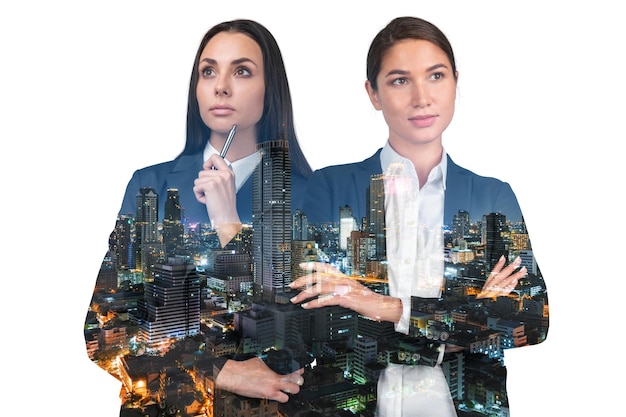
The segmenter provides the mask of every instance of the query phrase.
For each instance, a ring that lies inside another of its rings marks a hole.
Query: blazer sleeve
[[[427,329],[427,336],[434,337],[443,335],[447,343],[463,347],[473,352],[480,352],[485,349],[496,349],[502,354],[504,350],[542,343],[547,337],[549,326],[549,312],[547,287],[533,251],[530,236],[523,220],[523,215],[515,195],[509,184],[495,179],[475,176],[470,186],[472,193],[468,209],[482,215],[502,214],[506,217],[508,226],[500,234],[502,248],[510,261],[519,256],[528,271],[527,276],[521,279],[512,294],[493,298],[477,299],[470,294],[461,297],[458,292],[444,291],[443,297],[439,301],[412,299],[412,308],[414,312],[432,311],[433,307],[452,312],[453,320],[447,324],[441,323],[431,331]],[[476,278],[477,283],[482,284],[491,270],[485,270],[482,278],[469,264],[464,271],[458,267],[457,277],[446,277],[453,283],[457,279],[466,283],[472,281],[463,278]],[[481,242],[486,249],[492,242]]]
[[[112,246],[116,244],[114,237],[117,232],[117,223],[109,236],[108,245],[109,249],[105,254],[96,278],[94,289],[87,312],[84,325],[84,335],[88,356],[96,364],[119,380],[119,376],[115,371],[113,362],[131,335],[127,334],[127,325],[119,325],[119,322],[127,319],[127,303],[132,301],[132,288],[128,288],[130,299],[122,299],[112,302],[106,298],[112,295],[111,290],[118,290],[117,279],[117,272],[112,255]],[[147,180],[142,175],[142,170],[136,170],[128,183],[119,213],[121,215],[129,215],[133,217],[136,215],[136,195],[142,181]],[[110,319],[110,324],[100,322]],[[117,296],[122,291],[116,291]]]

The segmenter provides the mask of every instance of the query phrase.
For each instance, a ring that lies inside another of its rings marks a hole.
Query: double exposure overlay
[[[373,319],[337,305],[308,310],[289,301],[297,293],[288,284],[306,274],[305,262],[326,262],[376,293],[389,294],[390,269],[386,234],[393,225],[385,214],[385,193],[391,192],[375,158],[371,172],[347,179],[355,193],[342,193],[322,199],[315,181],[327,194],[330,188],[316,172],[310,180],[308,198],[297,208],[291,203],[291,174],[287,142],[277,140],[258,145],[262,158],[252,176],[251,214],[237,235],[223,248],[210,224],[188,216],[180,197],[186,184],[159,189],[138,182],[126,192],[136,197],[136,212],[121,213],[109,238],[109,249],[103,261],[85,324],[85,340],[90,358],[121,381],[122,415],[239,416],[299,416],[370,415],[393,394],[408,400],[438,382],[436,378],[416,377],[412,385],[406,373],[412,369],[440,366],[457,415],[508,416],[504,356],[506,349],[539,343],[547,337],[548,305],[542,274],[536,263],[524,222],[516,202],[502,211],[476,203],[468,190],[466,198],[446,198],[444,223],[440,231],[429,231],[440,247],[442,271],[435,297],[412,297],[407,331],[397,331],[392,323]],[[285,403],[240,396],[215,388],[216,361],[225,357],[238,359],[259,356],[275,371],[286,374],[304,366],[304,383],[300,392]],[[509,294],[479,297],[491,270],[502,256],[509,263],[519,257],[528,273]],[[458,167],[449,161],[446,194],[455,189],[454,181],[467,181],[451,173]],[[392,383],[398,371],[406,374],[398,387]],[[328,210],[307,202],[317,198]],[[331,169],[326,175],[341,175]]]

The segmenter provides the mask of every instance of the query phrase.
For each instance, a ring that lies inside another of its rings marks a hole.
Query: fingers
[[[293,297],[290,301],[295,304],[299,303],[311,298],[318,296],[318,300],[313,304],[307,306],[303,304],[302,307],[307,308],[313,308],[328,305],[335,305],[340,302],[331,300],[336,296],[347,296],[352,294],[357,288],[361,288],[360,284],[349,278],[333,267],[326,268],[327,264],[321,263],[311,263],[317,271],[308,275],[298,278],[288,285],[294,289],[301,289],[300,293]]]
[[[343,273],[334,267],[327,263],[319,262],[303,262],[298,265],[303,270],[307,270],[311,272],[315,271],[318,273],[322,273],[334,275],[344,275]]]
[[[479,298],[499,296],[505,296],[511,293],[517,285],[520,279],[527,275],[527,268],[525,267],[519,268],[521,264],[521,258],[518,256],[515,260],[505,267],[504,268],[505,259],[503,255],[496,264],[485,283],[481,292],[478,297]],[[516,272],[515,272],[518,268],[520,269]]]
[[[302,304],[302,307],[307,308],[312,308],[321,306],[320,302],[324,301],[329,298],[333,297],[338,294],[335,290],[335,285],[331,284],[327,285],[320,284],[307,287],[304,289],[290,300],[292,303],[297,304],[306,300],[313,298],[317,296],[316,303],[309,306],[310,302],[308,303]],[[341,292],[345,294],[346,293],[345,286],[342,286]],[[322,305],[330,305],[328,302]]]
[[[294,384],[299,387],[303,385],[304,381],[304,378],[302,377],[304,370],[304,368],[300,368],[300,369],[290,374],[289,374],[282,378],[282,382],[285,384]]]
[[[505,264],[506,258],[502,255],[494,267],[492,271],[492,273],[498,273],[501,271]],[[516,258],[519,259],[519,258],[520,257]]]
[[[217,154],[213,154],[204,162],[203,167],[204,170],[230,170],[230,166],[226,162],[226,161]]]
[[[293,281],[288,285],[292,288],[295,289],[307,286],[316,285],[327,283],[337,282],[342,279],[347,278],[347,276],[337,269],[328,264],[321,262],[304,262],[299,265],[301,269],[309,271],[310,273],[299,278]]]
[[[316,298],[304,303],[300,306],[305,309],[312,309],[317,308],[334,305],[340,305],[340,298],[334,294],[330,293],[328,294],[324,294],[320,295]]]
[[[289,396],[287,394],[298,394],[304,382],[304,378],[301,376],[305,370],[302,368],[297,371],[285,376],[281,376],[276,388],[272,394],[267,398],[283,403],[287,402],[289,400]]]
[[[206,195],[218,193],[235,193],[235,180],[233,171],[229,169],[214,170],[210,169],[206,169],[199,172],[197,177],[194,181],[193,191],[196,198],[201,203],[206,204]],[[228,167],[222,159],[222,163],[227,169]]]

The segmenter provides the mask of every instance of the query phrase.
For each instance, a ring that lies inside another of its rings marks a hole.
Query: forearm
[[[390,296],[378,295],[378,299],[372,300],[371,304],[369,304],[365,315],[379,322],[390,322],[396,324],[399,322],[403,314],[403,304],[401,299]],[[359,311],[358,307],[352,309]]]
[[[215,386],[220,389],[236,393],[242,382],[241,380],[243,375],[242,373],[244,370],[242,364],[243,362],[228,359],[222,364],[215,380]]]

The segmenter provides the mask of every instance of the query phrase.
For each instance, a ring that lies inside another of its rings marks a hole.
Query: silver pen
[[[220,153],[220,158],[225,158],[226,155],[234,137],[236,130],[237,125],[235,123],[230,130],[224,145]],[[212,167],[213,170],[217,169],[214,167]]]

